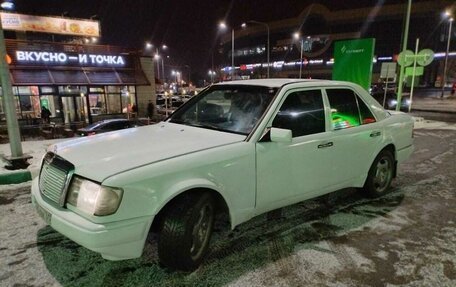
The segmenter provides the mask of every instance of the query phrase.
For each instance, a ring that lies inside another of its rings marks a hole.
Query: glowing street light
[[[302,76],[302,70],[303,54],[303,39],[300,34],[301,33],[295,32],[293,35],[294,39],[299,40],[300,40],[301,47],[300,50],[300,66],[299,77],[301,80]]]
[[[232,61],[231,68],[231,79],[234,80],[234,74],[235,70],[234,63],[234,30],[232,27],[231,32],[231,40],[232,44],[231,51],[231,57]],[[220,22],[219,24],[219,28],[223,30],[225,30],[228,28],[225,22]]]
[[[212,70],[209,70],[208,74],[210,75],[211,79],[211,83],[215,82],[213,80],[213,79],[216,74],[216,72]]]

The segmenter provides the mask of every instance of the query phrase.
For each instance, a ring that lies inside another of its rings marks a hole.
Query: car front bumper
[[[103,258],[110,260],[122,260],[140,257],[142,253],[149,229],[153,220],[153,216],[148,216],[101,224],[94,223],[67,209],[58,207],[49,202],[43,197],[39,191],[38,182],[38,177],[32,182],[32,203],[42,218],[55,230],[84,247],[93,251],[101,254]]]

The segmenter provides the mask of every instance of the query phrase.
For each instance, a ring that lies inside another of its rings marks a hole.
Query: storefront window
[[[55,93],[55,88],[51,86],[42,86],[41,88],[40,86],[41,94],[51,94]]]
[[[104,87],[90,87],[90,93],[103,93],[105,92]]]
[[[61,108],[59,102],[59,97],[57,96],[47,95],[45,96],[41,96],[40,99],[40,105],[41,107],[44,106],[51,111],[51,117],[61,117],[61,112],[62,114]]]
[[[135,105],[136,105],[136,100],[134,90],[133,88],[133,93],[132,91],[131,93],[129,88],[132,86],[126,86],[122,88],[121,96],[122,106],[122,112],[124,113],[131,112],[132,106]]]
[[[121,105],[120,94],[108,94],[108,112],[109,114],[120,113],[121,111]]]
[[[103,94],[89,94],[89,103],[92,116],[93,115],[106,114],[106,106],[105,95]]]
[[[121,87],[119,86],[108,86],[107,89],[108,93],[117,93],[119,94],[121,90]]]

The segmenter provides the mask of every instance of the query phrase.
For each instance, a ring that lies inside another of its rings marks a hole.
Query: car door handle
[[[333,146],[333,142],[329,142],[327,143],[318,145],[318,148],[323,148],[332,147]]]
[[[370,137],[376,137],[381,135],[381,132],[379,131],[375,131],[377,132],[372,132],[370,135]]]

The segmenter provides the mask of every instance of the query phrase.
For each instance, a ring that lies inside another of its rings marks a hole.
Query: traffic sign
[[[417,56],[417,63],[422,66],[426,66],[430,64],[433,61],[434,57],[434,53],[432,50],[428,49],[424,49],[420,51]]]
[[[408,50],[405,51],[400,53],[398,57],[398,64],[406,67],[412,65],[414,61],[415,55],[412,51]]]
[[[407,67],[405,73],[406,76],[422,76],[424,72],[424,68],[421,66],[417,66],[415,69],[415,71],[413,67]]]
[[[396,74],[396,68],[397,64],[394,62],[383,62],[381,66],[380,78],[384,79],[385,78],[394,78]]]

